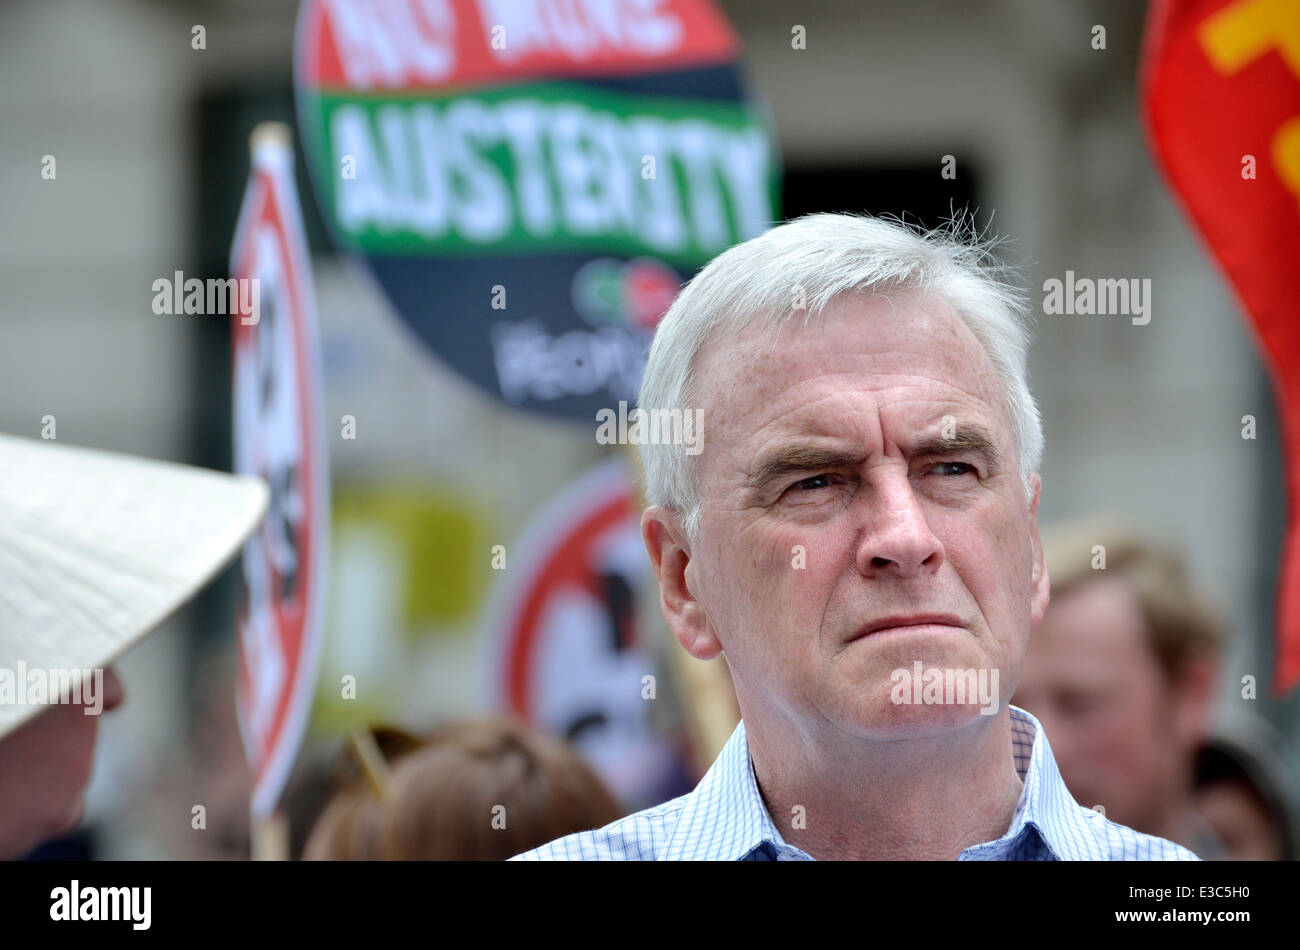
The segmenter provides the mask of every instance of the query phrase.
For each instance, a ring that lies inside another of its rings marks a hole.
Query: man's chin
[[[41,839],[57,838],[72,833],[80,826],[85,816],[86,805],[84,793],[77,795],[74,801],[60,814],[53,817],[42,833]]]
[[[889,740],[919,739],[943,735],[991,720],[1001,708],[997,696],[988,702],[954,703],[927,703],[895,702],[888,690],[865,702],[861,696],[845,718],[856,724],[850,729],[866,738]]]
[[[922,631],[914,634],[905,631],[887,634],[879,638],[875,635],[849,642],[835,659],[838,674],[854,678],[859,683],[881,682],[892,685],[906,679],[911,688],[913,679],[922,684],[925,672],[932,669],[956,671],[988,667],[991,657],[981,649],[979,643],[965,630],[918,628]]]

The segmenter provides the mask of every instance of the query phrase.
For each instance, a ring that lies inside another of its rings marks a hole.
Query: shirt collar
[[[741,719],[721,752],[694,791],[687,797],[665,848],[664,858],[668,860],[691,859],[729,861],[743,859],[765,842],[786,848],[762,800],[749,756],[745,725]]]
[[[1098,835],[1106,820],[1100,813],[1080,806],[1073,798],[1063,780],[1041,723],[1031,713],[1010,705],[1013,759],[1024,786],[1008,831],[999,839],[966,849],[962,857],[989,858],[1012,853],[1018,849],[1026,835],[1036,834],[1054,858],[1061,860],[1095,860],[1105,856]]]
[[[784,841],[761,798],[749,753],[743,719],[695,790],[687,796],[665,848],[665,859],[740,860],[764,845],[784,858],[809,859],[808,854]],[[1020,851],[1027,835],[1037,835],[1055,859],[1078,860],[1102,857],[1098,825],[1104,823],[1104,816],[1078,805],[1065,786],[1041,724],[1030,713],[1010,705],[1013,759],[1024,786],[1008,831],[999,839],[974,846],[961,853],[964,858],[996,859]]]

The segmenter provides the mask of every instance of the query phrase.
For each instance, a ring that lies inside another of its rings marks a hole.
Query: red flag
[[[1278,652],[1274,687],[1282,693],[1300,681],[1300,429],[1300,308],[1296,277],[1300,251],[1300,4],[1293,0],[1154,0],[1148,21],[1141,78],[1142,98],[1153,148],[1169,181],[1227,275],[1255,329],[1272,376],[1284,438],[1289,515],[1277,606]]]

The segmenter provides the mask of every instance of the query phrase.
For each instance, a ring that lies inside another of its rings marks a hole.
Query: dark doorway
[[[866,212],[877,215],[887,214],[926,228],[938,226],[955,212],[978,211],[979,175],[967,163],[959,166],[956,178],[943,179],[939,161],[928,158],[923,162],[793,164],[785,171],[782,214],[787,219],[815,212]],[[988,213],[977,213],[978,224],[984,225]]]

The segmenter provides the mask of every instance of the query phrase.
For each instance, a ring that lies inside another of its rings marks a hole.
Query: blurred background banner
[[[1276,688],[1283,693],[1300,681],[1300,440],[1300,320],[1296,300],[1297,263],[1300,259],[1300,5],[1293,0],[1158,0],[1150,10],[1142,76],[1144,106],[1154,149],[1169,181],[1230,280],[1257,334],[1270,368],[1284,438],[1290,515],[1278,590]]]
[[[272,812],[294,765],[314,697],[323,621],[321,617],[330,514],[329,465],[325,446],[319,339],[308,251],[293,175],[293,154],[289,128],[281,123],[265,123],[254,131],[251,144],[252,168],[231,252],[231,272],[241,299],[237,319],[231,318],[233,349],[234,469],[265,478],[271,487],[271,504],[261,527],[245,545],[240,574],[237,613],[239,656],[236,698],[240,724],[252,776],[252,815],[263,818]]]
[[[736,64],[740,42],[710,0],[596,6],[518,3],[306,0],[300,10],[294,59],[298,119],[321,212],[337,247],[367,266],[396,312],[426,345],[465,378],[510,405],[590,421],[599,408],[634,399],[652,330],[684,280],[715,254],[768,228],[777,218],[778,163],[767,114],[747,95]]]
[[[644,629],[640,602],[648,596],[657,603],[641,541],[634,461],[619,455],[583,473],[539,511],[507,554],[501,551],[499,582],[492,592],[484,635],[489,704],[571,741],[621,801],[643,807],[689,790],[680,777],[689,770],[688,733],[650,715],[668,700],[666,677],[672,674],[659,663],[657,628]]]

